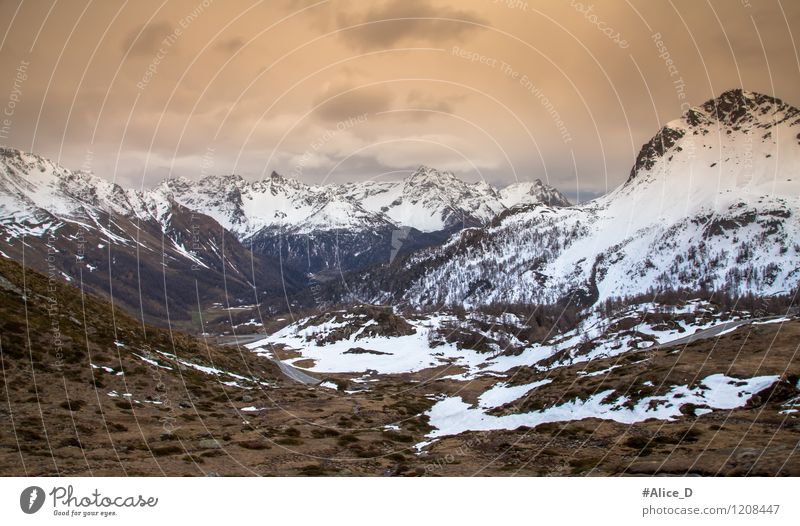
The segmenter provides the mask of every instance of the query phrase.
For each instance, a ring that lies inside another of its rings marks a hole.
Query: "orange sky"
[[[800,105],[800,63],[795,43],[800,41],[800,2],[744,1],[523,1],[511,0],[350,2],[346,1],[83,1],[7,0],[0,2],[3,127],[0,142],[51,157],[71,168],[85,168],[129,186],[147,185],[168,176],[235,172],[254,179],[273,170],[311,182],[398,178],[421,163],[456,171],[462,178],[496,183],[543,178],[571,195],[586,198],[624,182],[638,150],[666,121],[676,118],[688,104],[699,104],[729,88],[744,86]]]

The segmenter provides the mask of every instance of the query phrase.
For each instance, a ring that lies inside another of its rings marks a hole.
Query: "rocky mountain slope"
[[[101,299],[92,296],[0,257],[0,390],[3,394],[0,415],[0,476],[262,476],[423,474],[423,463],[411,451],[414,433],[419,438],[428,428],[419,414],[431,405],[423,394],[410,394],[402,382],[382,386],[387,398],[340,392],[330,376],[323,385],[312,387],[291,381],[275,363],[239,348],[215,346],[211,341],[143,324]],[[394,433],[395,422],[401,422],[409,432]]]
[[[4,475],[84,474],[109,475],[174,473],[202,463],[201,454],[232,440],[223,438],[223,427],[242,423],[236,400],[259,388],[276,388],[286,382],[275,364],[248,354],[238,355],[179,333],[145,325],[99,298],[77,292],[71,287],[5,259],[0,259],[0,361],[3,373],[0,382],[5,402],[0,412],[4,423],[0,428],[0,471]],[[236,444],[259,438],[257,433],[250,430],[234,431]],[[214,411],[220,411],[216,419],[206,420]]]
[[[441,244],[450,234],[466,226],[482,225],[517,202],[540,201],[566,206],[570,203],[557,191],[539,182],[514,185],[503,195],[486,183],[467,184],[449,173],[422,167],[404,181],[312,186],[274,173],[266,180],[250,182],[238,176],[210,176],[196,182],[185,179],[168,180],[151,190],[130,190],[86,172],[73,172],[42,157],[6,148],[0,156],[0,254],[119,301],[126,308],[156,322],[188,320],[192,311],[200,315],[208,305],[264,304],[270,308],[286,308],[286,298],[309,284],[309,275],[318,282],[342,272],[365,268],[426,247]]]
[[[791,297],[726,302],[716,294],[704,299],[672,296],[666,304],[643,299],[591,310],[564,326],[573,313],[539,308],[454,310],[423,313],[371,306],[308,315],[247,346],[259,355],[281,360],[320,375],[333,375],[348,397],[388,397],[400,383],[421,400],[416,413],[429,429],[420,436],[419,421],[394,423],[386,428],[414,440],[415,458],[426,461],[425,475],[490,474],[502,464],[502,471],[539,475],[644,473],[651,474],[795,474],[790,459],[800,428],[797,423],[800,392],[794,340],[800,327]],[[455,451],[458,462],[444,460]]]
[[[257,253],[280,257],[294,267],[309,273],[350,271],[389,261],[400,251],[405,252],[424,246],[439,244],[444,236],[465,227],[485,225],[500,213],[519,204],[539,202],[568,207],[570,202],[559,192],[539,181],[513,184],[500,192],[486,182],[466,183],[449,173],[422,166],[402,181],[370,181],[337,185],[309,185],[274,173],[267,179],[250,183],[239,176],[207,177],[196,183],[183,179],[165,181],[158,190],[190,209],[210,215]]]
[[[5,402],[0,408],[0,474],[7,476],[366,475],[370,476],[659,474],[742,475],[798,475],[797,463],[791,461],[800,431],[797,416],[800,400],[795,354],[800,322],[785,315],[759,320],[741,319],[752,311],[721,311],[706,300],[679,301],[674,305],[646,304],[586,320],[573,330],[541,339],[534,314],[482,312],[400,316],[383,307],[314,315],[291,323],[247,348],[216,346],[209,341],[144,325],[107,303],[5,259],[0,259],[0,386]],[[313,370],[323,382],[313,387],[291,382],[268,358],[282,359]],[[747,322],[708,338],[669,346],[675,337],[731,320]],[[775,304],[774,310],[786,313],[785,304]]]
[[[242,246],[238,239],[209,216],[190,210],[158,191],[142,192],[128,190],[88,173],[70,171],[41,157],[9,149],[1,151],[0,185],[0,255],[17,260],[52,277],[107,297],[148,320],[158,322],[189,320],[192,311],[197,312],[212,302],[253,304],[265,297],[280,297],[286,288],[292,290],[302,282],[289,270],[282,271],[279,263],[271,258],[254,254]]]
[[[485,229],[467,229],[441,246],[411,256],[395,274],[405,274],[405,280],[394,277],[394,289],[361,290],[361,296],[387,302],[387,296],[416,305],[472,305],[496,303],[555,303],[568,297],[588,305],[614,297],[677,289],[722,290],[731,294],[781,294],[796,288],[800,272],[800,110],[772,97],[734,89],[687,112],[683,117],[667,124],[640,152],[628,180],[616,190],[587,204],[566,208],[535,204],[513,210]]]

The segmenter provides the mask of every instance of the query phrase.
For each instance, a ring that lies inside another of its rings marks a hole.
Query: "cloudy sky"
[[[689,108],[733,87],[768,93],[800,106],[800,63],[796,43],[800,41],[800,2],[674,0],[670,1],[478,0],[293,1],[275,0],[95,1],[3,0],[0,4],[1,103],[6,118],[0,143],[53,158],[70,168],[82,168],[129,186],[147,186],[165,177],[233,173],[259,179],[273,170],[311,182],[401,178],[420,164],[451,170],[467,180],[484,179],[496,185],[539,177],[581,200],[608,191],[625,180],[638,150],[661,126]]]

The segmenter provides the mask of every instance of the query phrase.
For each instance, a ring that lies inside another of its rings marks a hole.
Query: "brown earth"
[[[414,447],[431,431],[424,413],[434,404],[433,395],[457,395],[472,402],[496,380],[485,378],[469,382],[436,379],[457,372],[444,366],[412,374],[370,377],[377,382],[355,382],[355,375],[329,375],[320,379],[334,381],[340,389],[301,386],[285,379],[271,362],[246,351],[220,347],[178,333],[150,328],[102,302],[28,271],[23,278],[21,266],[4,260],[0,262],[0,332],[2,376],[0,387],[0,475],[173,475],[307,475],[401,475],[432,476],[493,475],[800,475],[797,453],[800,423],[795,414],[780,414],[787,400],[797,395],[799,321],[745,328],[716,339],[697,342],[683,348],[633,352],[620,357],[556,369],[549,373],[554,382],[533,391],[531,398],[496,411],[528,411],[611,388],[632,396],[650,396],[718,372],[739,377],[774,374],[784,379],[774,391],[756,396],[746,408],[694,416],[688,408],[683,419],[625,425],[596,419],[511,431],[471,432],[433,442],[418,455]],[[548,376],[528,368],[512,371],[511,383],[524,383]],[[206,366],[240,375],[247,379],[205,373],[180,362]],[[578,378],[577,371],[595,371],[622,364],[608,374]],[[645,379],[654,382],[653,389],[641,391]],[[246,406],[261,410],[243,413]]]

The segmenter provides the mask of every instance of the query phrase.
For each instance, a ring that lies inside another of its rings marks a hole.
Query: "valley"
[[[276,174],[255,182],[236,175],[167,180],[150,189],[131,190],[86,172],[71,171],[37,155],[4,148],[0,176],[0,338],[5,404],[0,407],[0,473],[4,475],[339,475],[366,476],[575,475],[799,475],[800,401],[798,282],[800,274],[800,111],[777,98],[733,89],[669,122],[642,148],[624,185],[592,201],[573,205],[561,192],[536,179],[497,188],[485,182],[465,183],[451,173],[421,166],[401,180],[312,185]]]

